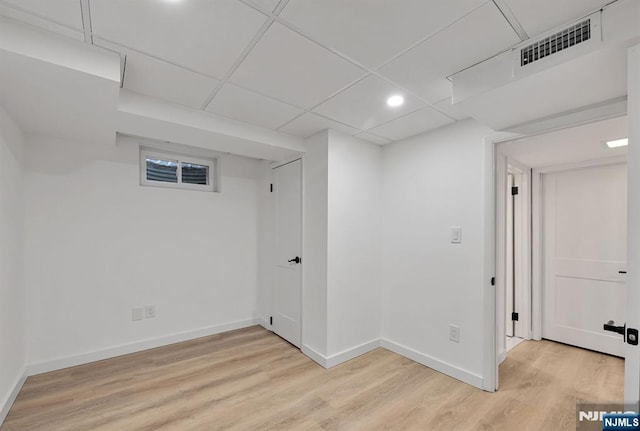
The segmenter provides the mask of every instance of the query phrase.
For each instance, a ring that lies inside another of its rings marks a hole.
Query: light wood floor
[[[501,389],[495,394],[486,393],[383,349],[379,349],[329,370],[324,370],[287,343],[259,326],[31,377],[27,380],[1,431],[44,430],[48,431],[219,430],[444,430],[575,430],[575,404],[577,400],[620,400],[623,395],[623,360],[547,341],[522,343],[514,349],[500,369]]]

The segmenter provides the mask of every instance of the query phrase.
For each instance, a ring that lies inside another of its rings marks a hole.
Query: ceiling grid
[[[333,0],[312,4],[297,0],[221,0],[214,5],[206,3],[202,14],[188,1],[144,0],[128,3],[110,3],[106,0],[54,0],[44,3],[33,0],[0,0],[0,13],[38,25],[48,21],[47,30],[79,31],[84,42],[122,53],[126,59],[126,73],[159,73],[149,84],[142,77],[122,82],[125,88],[201,110],[285,132],[311,133],[326,125],[333,125],[376,143],[384,143],[410,136],[403,133],[424,132],[468,117],[450,103],[450,75],[513,46],[539,32],[541,19],[534,26],[528,16],[530,12],[525,0],[453,0],[444,4],[438,1],[404,0],[391,4],[381,0],[372,0],[365,9],[357,9],[362,3]],[[190,40],[188,36],[195,34],[186,22],[187,13],[203,22],[203,13],[213,13],[208,34],[220,34],[220,40]],[[572,0],[563,13],[577,15],[590,11],[604,0]],[[244,94],[243,100],[255,103],[243,112],[241,105],[227,106],[213,103],[224,89],[227,102],[235,94]],[[402,94],[409,104],[391,113],[383,101],[392,94]],[[170,37],[158,31],[166,23],[169,33],[184,37],[185,46],[172,39],[170,48],[151,37]],[[459,38],[462,28],[477,36],[472,44]],[[216,47],[207,57],[193,50],[208,46]],[[298,48],[300,59],[287,58],[287,51],[293,47]],[[264,119],[258,117],[271,108],[280,112]],[[423,22],[416,15],[427,10],[433,14]],[[187,86],[191,95],[180,96],[180,86]],[[150,11],[149,22],[133,21],[136,16],[147,17]],[[258,75],[266,64],[272,68],[263,76]],[[269,64],[266,53],[281,64]],[[221,24],[227,26],[227,33],[214,27]],[[154,60],[166,65],[156,70]],[[537,14],[551,13],[538,7]],[[448,53],[448,43],[457,51]],[[148,27],[133,30],[134,24]],[[388,21],[390,27],[377,29]],[[552,5],[553,0],[541,0]]]

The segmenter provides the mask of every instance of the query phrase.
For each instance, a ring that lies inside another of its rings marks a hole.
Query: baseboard
[[[0,426],[2,425],[25,382],[27,377],[27,372],[26,368],[23,368],[20,374],[17,378],[14,384],[12,389],[5,400],[3,402],[1,406],[0,413]]]
[[[364,354],[381,347],[442,373],[479,388],[482,389],[483,379],[478,375],[453,365],[424,354],[410,348],[385,339],[377,339],[362,344],[330,356],[323,355],[308,346],[303,345],[301,350],[304,354],[324,368],[331,368]]]
[[[267,330],[272,331],[272,328],[268,320],[265,318],[261,316],[257,316],[259,317],[256,317],[256,322],[260,325]]]
[[[502,364],[506,359],[507,355],[506,349],[498,354],[498,364]]]
[[[380,338],[373,340],[343,351],[330,356],[323,355],[308,346],[302,345],[301,352],[320,365],[325,368],[331,368],[341,364],[378,348],[381,346]]]
[[[95,351],[32,363],[27,366],[27,375],[31,376],[34,375],[98,361],[167,345],[203,337],[256,325],[262,323],[257,319],[247,319],[186,331],[125,344]]]
[[[256,325],[260,325],[270,330],[270,326],[263,318],[254,318],[221,324],[144,340],[112,347],[91,352],[32,363],[27,366],[26,371],[18,380],[14,389],[0,412],[0,418],[4,419],[27,376],[39,374],[115,357],[189,340]],[[483,381],[482,377],[478,375],[410,348],[386,339],[376,339],[362,344],[330,356],[323,355],[307,345],[302,345],[301,352],[320,365],[325,368],[331,368],[371,351],[379,347],[384,348],[435,370],[481,389]]]
[[[305,345],[301,346],[301,352],[305,355],[324,368],[328,368],[326,356],[321,354],[310,347]]]
[[[326,368],[331,368],[374,350],[381,346],[381,339],[376,339],[357,346],[338,353],[330,356],[326,358]]]
[[[410,348],[383,338],[381,341],[381,347],[391,351],[428,367],[466,383],[476,387],[482,389],[483,380],[482,376],[476,374],[430,356],[419,352]]]

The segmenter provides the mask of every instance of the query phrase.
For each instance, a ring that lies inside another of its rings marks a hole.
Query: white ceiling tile
[[[377,67],[407,48],[441,29],[485,2],[485,0],[356,0],[349,1],[335,0],[310,1],[306,0],[290,0],[280,16],[320,42],[370,67]]]
[[[77,30],[82,30],[83,28],[80,0],[3,0],[5,3],[34,14],[38,16]]]
[[[401,85],[415,92],[433,103],[451,95],[451,84],[445,77],[494,55],[521,41],[498,9],[491,1],[480,8],[409,51],[380,69],[380,73]]]
[[[95,34],[102,38],[215,77],[219,78],[225,75],[266,20],[263,14],[237,0],[193,1],[172,2],[153,0],[91,0],[92,27]]]
[[[17,20],[27,24],[33,26],[81,41],[84,41],[84,34],[82,30],[71,28],[65,25],[58,24],[35,15],[21,8],[17,8],[12,5],[0,2],[0,16],[2,16]]]
[[[417,98],[402,91],[375,75],[370,75],[317,107],[314,111],[325,116],[361,129],[366,130],[415,110],[426,105]],[[389,107],[385,101],[392,95],[403,95],[406,103],[398,107]]]
[[[346,133],[352,135],[358,132],[358,130],[349,126],[334,121],[311,113],[305,113],[305,114],[282,127],[279,130],[286,133],[307,138],[325,129],[333,129],[345,132]]]
[[[437,128],[454,122],[454,121],[430,107],[427,107],[405,116],[389,122],[370,130],[370,132],[394,141],[404,139],[426,131],[432,130]]]
[[[297,33],[277,23],[274,23],[231,77],[231,82],[303,108],[310,109],[363,75],[364,71],[305,38]]]
[[[303,111],[290,105],[275,100],[238,87],[227,83],[218,93],[206,109],[206,111],[230,118],[273,129],[278,127],[302,113]]]
[[[596,11],[606,4],[610,2],[609,0],[564,0],[560,3],[556,0],[506,0],[506,2],[529,36],[533,38],[558,26],[583,17],[592,12]]]
[[[380,137],[366,132],[363,132],[358,134],[354,135],[356,137],[372,143],[380,145],[384,145],[392,142],[392,141],[385,138]]]
[[[471,117],[463,112],[456,106],[451,104],[451,98],[449,97],[438,102],[432,105],[449,116],[456,120],[463,120]]]
[[[220,82],[214,79],[121,47],[109,43],[96,38],[93,42],[97,45],[127,55],[124,82],[124,88],[146,95],[181,104],[196,109],[200,109],[208,96]]]
[[[249,0],[249,1],[263,9],[267,11],[272,12],[278,4],[280,0]]]

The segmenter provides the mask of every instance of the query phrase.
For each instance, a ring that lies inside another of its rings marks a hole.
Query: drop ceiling
[[[451,84],[447,76],[510,48],[521,41],[569,20],[581,17],[605,4],[608,0],[564,0],[560,9],[555,0],[393,0],[172,0],[0,0],[0,14],[119,53],[126,58],[123,87],[129,90],[220,116],[302,137],[308,137],[326,128],[333,128],[381,145],[468,118],[461,110],[450,103]],[[386,105],[386,98],[396,94],[404,95],[405,104],[394,109]]]
[[[624,157],[627,153],[627,147],[622,147],[610,149],[606,147],[604,142],[626,137],[628,133],[628,116],[618,117],[566,129],[519,139],[501,144],[501,150],[504,154],[523,165],[532,168],[544,168],[553,166],[574,164],[594,160],[599,160],[617,157]]]

